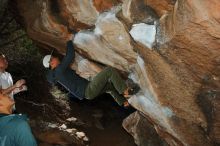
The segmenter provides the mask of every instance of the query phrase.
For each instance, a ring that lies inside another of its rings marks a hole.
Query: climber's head
[[[46,55],[43,60],[43,64],[45,68],[55,69],[60,63],[60,61],[62,57],[62,56],[53,50],[50,54],[51,55]]]
[[[60,59],[59,58],[55,56],[51,56],[50,63],[49,61],[50,67],[51,69],[55,69],[60,63]]]

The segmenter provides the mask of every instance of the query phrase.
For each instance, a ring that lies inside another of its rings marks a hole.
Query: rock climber
[[[139,86],[136,85],[131,88],[126,85],[126,81],[121,78],[118,72],[114,69],[110,67],[105,68],[105,69],[96,75],[91,81],[87,81],[87,80],[81,77],[73,70],[69,67],[71,63],[75,56],[74,50],[75,52],[75,50],[71,39],[69,39],[66,44],[67,49],[65,57],[64,57],[61,62],[60,59],[56,56],[52,54],[44,56],[43,63],[44,67],[49,68],[49,70],[47,74],[47,79],[49,83],[54,84],[58,83],[68,90],[70,94],[72,94],[71,98],[76,98],[80,100],[85,99],[91,100],[95,98],[99,95],[103,93],[110,93],[111,95],[114,99],[120,106],[122,105],[126,107],[130,106],[129,105],[128,101],[125,99],[130,95],[134,94],[139,91]],[[72,36],[73,35],[69,36],[74,38],[74,35]]]

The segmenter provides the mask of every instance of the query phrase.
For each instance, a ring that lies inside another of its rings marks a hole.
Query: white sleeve
[[[0,79],[0,89],[2,89],[2,83]]]
[[[1,72],[0,74],[0,89],[2,89],[2,83],[1,76]]]
[[[10,73],[8,73],[8,81],[11,87],[13,85],[13,81],[12,77]]]

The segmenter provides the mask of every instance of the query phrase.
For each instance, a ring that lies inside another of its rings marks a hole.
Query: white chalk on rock
[[[85,133],[83,132],[76,132],[76,134],[78,138],[82,138],[85,137]]]
[[[128,102],[136,109],[151,117],[157,123],[162,127],[164,127],[171,133],[175,133],[170,125],[169,120],[171,117],[175,116],[175,114],[172,110],[171,108],[167,107],[162,105],[159,100],[158,97],[153,88],[146,70],[147,70],[143,59],[139,56],[138,55],[137,61],[139,69],[138,73],[141,73],[143,76],[143,80],[145,81],[136,80],[137,83],[138,81],[141,88],[145,87],[144,88],[144,90],[142,90],[128,99]],[[128,75],[131,76],[133,80],[138,79],[138,74],[134,72],[133,71],[132,75]]]
[[[131,31],[130,29],[130,33],[134,40],[146,46],[150,49],[152,49],[153,43],[155,42],[156,32],[156,25],[150,25],[143,23],[138,23],[140,24],[135,24],[133,25]]]
[[[74,122],[78,120],[76,119],[78,118],[73,117],[66,119],[66,120],[70,122]]]

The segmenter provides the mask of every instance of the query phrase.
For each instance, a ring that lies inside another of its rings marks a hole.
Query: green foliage
[[[20,39],[15,43],[14,42],[14,46],[12,50],[11,51],[10,55],[12,60],[16,60],[15,59],[21,64],[32,60],[40,60],[42,56],[41,56],[39,52],[39,48],[35,45],[31,39],[26,36]]]
[[[39,50],[30,38],[29,39],[26,33],[21,26],[17,23],[15,19],[18,16],[14,16],[17,14],[15,14],[10,11],[10,7],[8,7],[8,0],[1,0],[0,3],[0,21],[1,19],[0,28],[0,52],[4,53],[7,57],[9,62],[9,65],[12,66],[15,64],[17,65],[18,64],[23,65],[31,61],[39,61],[41,58],[41,56],[38,50]]]

